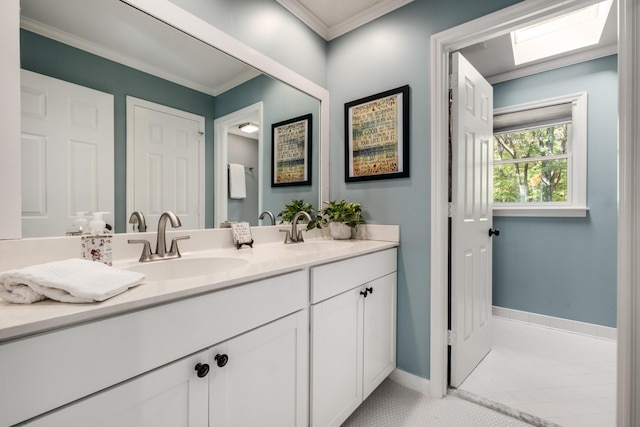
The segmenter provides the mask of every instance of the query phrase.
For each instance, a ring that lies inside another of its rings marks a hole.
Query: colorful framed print
[[[370,180],[409,177],[409,104],[409,86],[407,85],[354,101],[345,104],[345,181],[350,182]]]
[[[311,176],[312,114],[302,116],[277,123],[272,125],[272,187],[306,185],[311,185]]]

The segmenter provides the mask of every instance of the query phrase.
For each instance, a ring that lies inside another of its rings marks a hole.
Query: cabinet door
[[[338,426],[362,403],[362,315],[364,298],[361,294],[362,288],[356,288],[312,306],[311,315],[311,426]]]
[[[364,305],[364,326],[363,391],[363,399],[367,398],[372,391],[389,375],[396,365],[396,272],[368,283],[364,286],[368,290]]]
[[[272,426],[276,427],[297,426],[301,427],[307,425],[308,417],[308,311],[305,309],[234,338],[211,349],[210,362],[212,369],[210,383],[210,426]],[[227,358],[225,364],[223,356]]]
[[[28,422],[26,426],[66,427],[70,426],[157,427],[207,427],[208,411],[208,377],[198,378],[195,366],[199,363],[207,363],[208,353],[203,351],[140,376],[114,387]]]

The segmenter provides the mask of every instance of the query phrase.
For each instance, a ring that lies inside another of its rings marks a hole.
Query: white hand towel
[[[36,265],[17,270],[12,270],[0,273],[0,297],[8,301],[18,303],[32,303],[47,298],[63,302],[83,303],[101,301],[117,295],[138,284],[145,278],[144,274],[119,269],[97,262],[81,259],[70,259]]]
[[[238,164],[229,164],[229,197],[232,199],[242,199],[246,198],[245,170],[245,166]]]

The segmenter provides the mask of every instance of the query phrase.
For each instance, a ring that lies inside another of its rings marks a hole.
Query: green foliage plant
[[[361,204],[357,202],[348,202],[344,200],[338,201],[333,201],[325,201],[324,203],[325,207],[318,212],[318,216],[322,226],[326,226],[331,222],[340,222],[344,223],[350,227],[357,229],[358,225],[366,223],[362,215],[363,211],[363,208]]]
[[[313,220],[307,224],[307,230],[310,230],[314,228],[319,228],[320,226],[317,221],[316,213],[312,205],[301,200],[292,199],[289,203],[287,203],[282,211],[276,216],[283,219],[279,223],[291,223],[294,217],[298,212],[302,211],[308,213]]]

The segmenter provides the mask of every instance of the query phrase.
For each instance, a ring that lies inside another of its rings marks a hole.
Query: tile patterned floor
[[[531,425],[471,402],[452,396],[448,396],[443,399],[435,399],[400,385],[387,378],[344,423],[342,427],[529,427]]]
[[[494,316],[494,338],[493,349],[462,385],[459,389],[539,417],[565,427],[604,427],[615,426],[616,358],[616,342],[584,336],[505,319]]]

